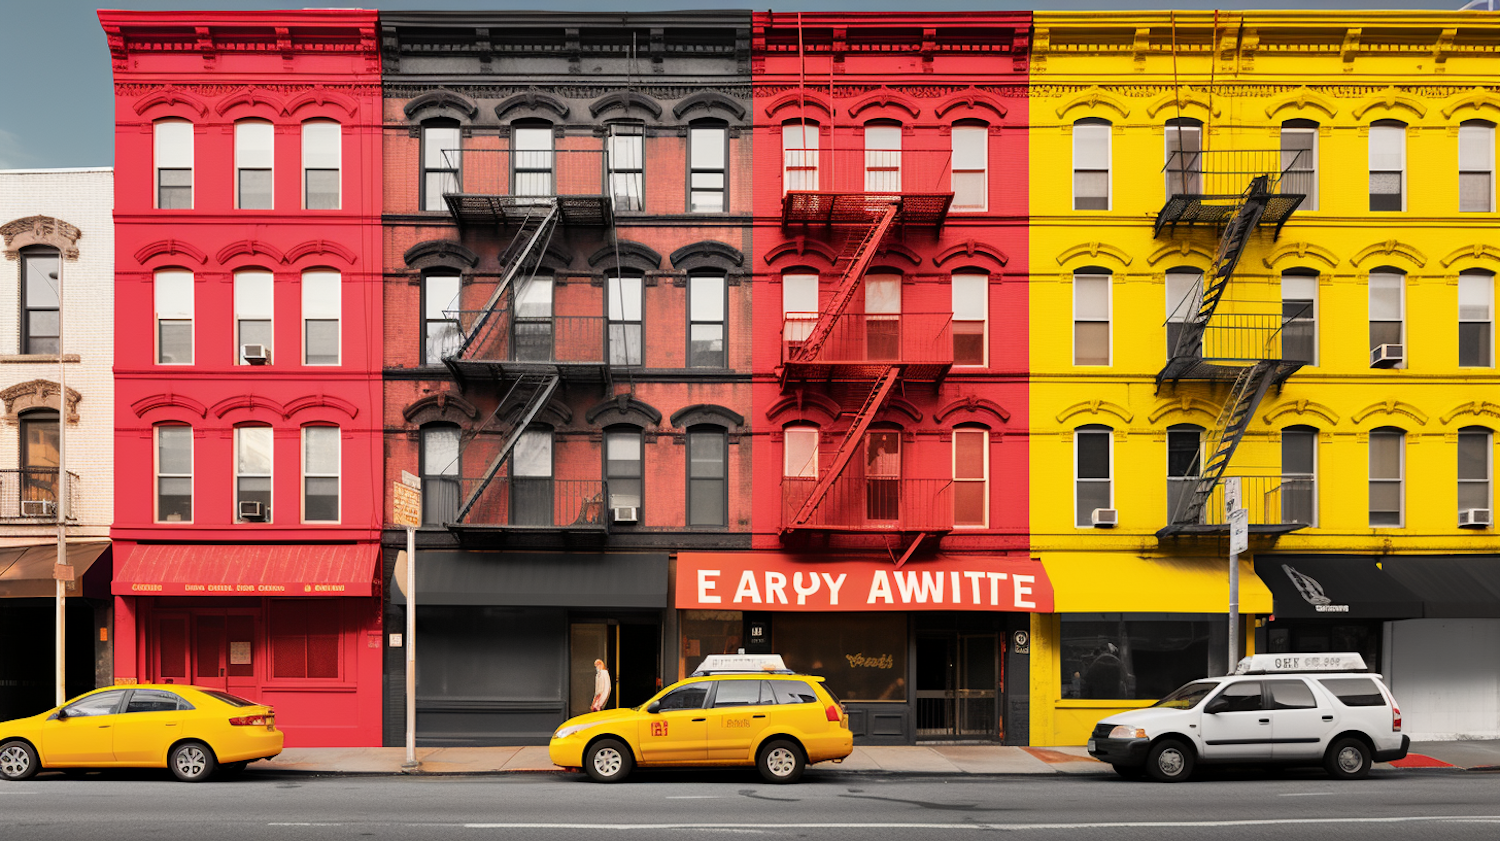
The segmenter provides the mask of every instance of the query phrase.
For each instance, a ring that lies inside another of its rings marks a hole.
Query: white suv
[[[1088,743],[1089,753],[1129,779],[1148,775],[1159,781],[1174,782],[1189,779],[1197,763],[1271,763],[1289,765],[1322,765],[1336,780],[1365,778],[1373,761],[1392,761],[1406,757],[1411,739],[1401,733],[1401,711],[1379,675],[1367,672],[1359,654],[1282,655],[1254,655],[1243,659],[1233,675],[1205,679],[1186,684],[1151,707],[1106,717],[1095,728]]]

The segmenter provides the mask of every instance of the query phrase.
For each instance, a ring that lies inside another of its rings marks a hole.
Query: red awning
[[[190,544],[158,545],[135,545],[116,568],[111,591],[116,595],[171,595],[372,596],[378,571],[380,546],[368,544],[314,545],[212,545]]]

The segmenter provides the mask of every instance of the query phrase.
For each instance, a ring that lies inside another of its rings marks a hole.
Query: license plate
[[[1096,750],[1096,740],[1090,739],[1087,744],[1087,750],[1091,752]]]

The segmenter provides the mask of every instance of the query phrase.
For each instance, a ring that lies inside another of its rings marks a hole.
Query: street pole
[[[1241,507],[1241,480],[1235,476],[1224,480],[1226,517],[1229,528],[1229,580],[1227,673],[1233,674],[1239,660],[1240,642],[1239,578],[1238,559],[1240,554],[1248,551],[1248,511]]]
[[[62,706],[66,701],[65,648],[65,611],[67,582],[60,573],[67,564],[66,543],[66,527],[68,492],[66,461],[67,392],[64,356],[64,271],[65,249],[59,249],[56,277],[58,284],[58,360],[59,367],[58,464],[57,502],[55,508],[57,531],[57,568],[54,575],[56,592],[55,605],[55,683],[56,706]]]
[[[403,770],[414,770],[416,766],[415,748],[416,726],[416,665],[415,652],[417,599],[415,562],[416,550],[415,542],[416,529],[408,524],[406,529],[407,543],[406,585],[406,634],[404,645],[406,654],[405,669],[406,699],[406,726],[405,739],[406,755]]]

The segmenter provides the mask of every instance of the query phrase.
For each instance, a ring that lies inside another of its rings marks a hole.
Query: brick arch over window
[[[619,240],[616,245],[602,247],[589,256],[587,262],[593,268],[614,269],[617,253],[620,268],[641,271],[654,271],[660,268],[662,259],[660,254],[646,245],[629,240]]]
[[[208,258],[206,253],[190,243],[170,238],[149,243],[136,251],[134,257],[138,263],[145,264],[149,259],[159,256],[166,255],[176,257],[184,256],[195,260],[200,264],[205,264]]]
[[[299,397],[287,402],[284,407],[284,417],[289,419],[294,415],[307,411],[315,411],[321,409],[330,409],[339,411],[352,419],[357,417],[359,411],[358,406],[351,402],[331,395],[318,394]]]
[[[658,425],[662,417],[662,413],[654,407],[627,394],[620,394],[595,405],[585,412],[585,422],[591,426],[607,426],[621,424],[633,425],[644,428]]]
[[[410,247],[402,255],[403,261],[409,268],[421,270],[439,267],[468,271],[476,267],[480,259],[478,254],[455,240],[436,239],[420,242]]]
[[[948,99],[935,107],[934,112],[936,116],[943,117],[956,109],[964,109],[966,113],[954,116],[975,117],[979,109],[986,109],[1003,118],[1008,114],[1008,107],[992,96],[972,90],[970,90]]]
[[[355,100],[342,94],[319,87],[315,88],[289,98],[282,109],[282,116],[289,116],[309,106],[315,106],[314,111],[319,113],[310,114],[306,119],[325,116],[336,119],[332,111],[335,107],[343,111],[349,117],[356,116],[359,107]]]
[[[0,399],[4,405],[4,421],[15,423],[21,414],[28,411],[43,409],[59,410],[61,406],[59,397],[60,391],[57,383],[49,380],[38,379],[14,385],[0,391]],[[79,423],[78,404],[82,395],[70,386],[67,390],[68,423],[75,424]]]
[[[223,418],[231,412],[247,412],[253,414],[263,411],[269,411],[284,418],[288,415],[284,405],[272,399],[254,394],[242,394],[226,398],[213,405],[210,410],[219,418]]]
[[[435,422],[453,423],[462,426],[464,421],[477,419],[478,409],[458,394],[448,391],[443,391],[414,400],[402,409],[403,418],[413,426],[420,426]]]
[[[1009,256],[991,245],[971,239],[955,245],[945,250],[933,258],[934,265],[941,267],[950,262],[962,258],[965,263],[972,263],[977,260],[984,260],[994,263],[997,267],[1002,269],[1008,264]]]
[[[144,397],[131,404],[131,408],[137,417],[142,417],[148,412],[164,409],[181,409],[194,414],[200,418],[206,418],[208,408],[201,403],[188,397],[167,392]]]
[[[138,99],[133,106],[133,110],[143,117],[148,110],[160,109],[164,112],[152,118],[154,119],[180,115],[190,119],[205,117],[210,110],[202,99],[185,91],[170,87]]]
[[[519,117],[567,118],[571,110],[567,102],[560,98],[533,88],[505,99],[493,108],[498,119],[507,121],[515,118],[507,116],[510,112],[518,110],[522,112]],[[552,117],[544,117],[548,113]]]
[[[766,410],[766,419],[775,420],[785,415],[791,416],[785,423],[818,423],[812,418],[816,414],[824,415],[828,424],[835,421],[842,412],[841,404],[831,398],[816,392],[808,392],[799,390],[777,402]]]
[[[672,112],[675,119],[682,120],[685,114],[697,110],[702,110],[710,112],[721,111],[731,116],[736,120],[744,120],[748,110],[741,103],[723,94],[713,91],[701,91],[685,98],[673,106]]]
[[[968,424],[979,424],[988,427],[987,417],[1001,424],[1007,424],[1012,414],[999,404],[993,401],[970,394],[968,397],[953,401],[936,411],[933,417],[936,422],[953,426]]]
[[[798,263],[805,263],[807,255],[815,255],[831,267],[838,257],[838,252],[831,246],[819,240],[802,236],[798,236],[782,242],[767,250],[763,257],[768,266],[784,259]],[[790,270],[789,266],[781,270],[784,272]]]
[[[415,123],[434,118],[452,118],[464,123],[472,123],[478,115],[479,110],[477,105],[466,97],[445,89],[438,89],[416,96],[404,106],[403,111],[409,122]]]
[[[721,242],[707,240],[692,243],[676,250],[670,256],[670,262],[674,269],[689,271],[704,269],[715,269],[727,271],[742,267],[744,262],[744,256],[741,251]]]
[[[55,217],[37,215],[13,220],[0,225],[0,237],[4,238],[6,259],[17,259],[20,249],[32,246],[49,246],[55,248],[69,260],[77,260],[79,255],[77,243],[82,236],[81,229]]]
[[[786,114],[782,119],[795,120],[806,110],[820,111],[825,117],[833,115],[834,111],[826,98],[826,94],[810,89],[797,89],[788,92],[772,101],[764,109],[765,116],[772,117],[781,111],[796,112]]]
[[[695,404],[683,408],[674,413],[670,418],[671,426],[677,428],[686,428],[698,425],[709,425],[733,429],[743,427],[744,417],[728,408],[717,404]]]
[[[539,411],[530,428],[545,427],[550,431],[571,426],[573,419],[573,411],[569,406],[556,398],[552,398]],[[513,425],[520,418],[526,407],[519,405],[515,405],[506,411],[500,418],[501,422]]]
[[[916,118],[921,114],[921,108],[913,103],[907,96],[888,90],[882,90],[848,106],[846,112],[848,116],[864,119],[887,119],[902,120],[898,113],[905,114],[907,118]]]
[[[660,120],[663,110],[660,104],[653,98],[636,92],[620,91],[600,97],[589,105],[590,115],[596,119],[608,111],[619,110],[626,117],[637,117],[642,113],[648,115],[654,121]]]
[[[271,118],[284,114],[284,103],[282,98],[259,87],[247,86],[222,99],[215,105],[214,110],[221,117],[232,111],[236,112],[235,119],[241,119],[252,116],[259,116]]]
[[[268,243],[255,239],[245,239],[230,244],[221,249],[214,257],[219,264],[227,264],[231,259],[241,256],[248,256],[252,257],[259,255],[270,258],[273,262],[280,263],[286,262],[283,252]]]
[[[357,256],[352,250],[337,242],[331,240],[318,239],[303,242],[287,250],[283,261],[293,263],[305,257],[314,256],[325,258],[331,255],[340,259],[347,265],[352,266],[356,262]]]

